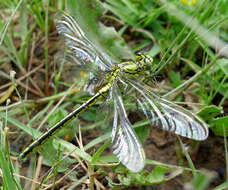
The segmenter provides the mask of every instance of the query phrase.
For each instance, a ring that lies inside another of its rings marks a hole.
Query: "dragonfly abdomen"
[[[23,159],[24,158],[32,152],[33,152],[35,148],[37,148],[41,145],[45,143],[49,138],[55,134],[63,127],[75,117],[79,116],[82,113],[92,106],[99,100],[107,96],[107,94],[110,89],[110,88],[112,85],[111,81],[108,83],[102,88],[92,97],[71,113],[69,114],[51,128],[47,131],[40,137],[27,147],[19,156],[19,160]]]

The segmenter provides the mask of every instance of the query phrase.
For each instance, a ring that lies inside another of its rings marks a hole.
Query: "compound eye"
[[[150,59],[146,57],[144,60],[146,64],[150,64]]]
[[[145,63],[147,63],[147,65],[150,61],[147,57],[144,59]]]
[[[153,60],[151,56],[146,56],[144,60],[146,64],[152,64]]]

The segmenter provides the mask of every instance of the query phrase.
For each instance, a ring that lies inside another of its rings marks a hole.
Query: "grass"
[[[128,188],[132,187],[139,189],[146,185],[150,186],[174,180],[176,176],[183,176],[182,185],[189,183],[193,189],[205,189],[212,188],[217,190],[226,189],[228,185],[227,179],[218,180],[215,176],[215,168],[209,168],[207,172],[198,170],[181,140],[177,147],[177,153],[180,166],[175,165],[148,159],[146,164],[150,167],[139,173],[134,174],[118,164],[116,157],[111,154],[109,150],[110,125],[104,112],[109,111],[98,103],[81,116],[73,121],[64,129],[57,134],[65,138],[52,138],[38,150],[42,156],[31,156],[26,163],[18,162],[16,158],[22,149],[34,139],[39,137],[44,128],[52,126],[71,110],[87,100],[88,96],[79,91],[79,82],[74,80],[58,62],[55,56],[62,47],[53,25],[55,13],[67,9],[77,20],[84,31],[94,44],[98,44],[116,61],[134,58],[134,54],[139,51],[146,51],[153,56],[155,63],[157,85],[154,90],[160,95],[174,101],[181,101],[200,115],[208,124],[212,134],[206,142],[209,146],[216,146],[213,141],[224,136],[223,163],[215,160],[217,164],[228,168],[226,138],[228,131],[226,127],[228,123],[227,111],[228,65],[227,45],[228,37],[228,9],[225,1],[208,0],[198,1],[195,6],[179,0],[167,1],[162,0],[158,1],[110,0],[103,2],[93,0],[43,1],[15,1],[1,0],[0,5],[0,76],[1,80],[0,91],[0,105],[1,149],[0,153],[1,183],[1,189],[51,189],[63,187],[70,189],[80,189],[84,187],[92,189],[115,188]],[[149,136],[149,121],[132,118],[135,122],[134,127],[141,141],[146,141]],[[125,97],[126,107],[129,111],[129,115],[137,115],[137,109],[134,102],[129,97]],[[162,150],[153,154],[161,154]],[[228,175],[224,167],[224,175]],[[175,152],[175,148],[168,150]],[[182,148],[185,156],[180,152]],[[201,156],[200,150],[197,157]]]

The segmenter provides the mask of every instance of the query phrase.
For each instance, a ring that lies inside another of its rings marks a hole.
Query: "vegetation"
[[[145,189],[144,186],[155,186],[159,189],[165,188],[172,189],[209,189],[220,190],[228,188],[228,156],[227,152],[228,118],[227,114],[228,106],[228,21],[228,3],[224,0],[174,0],[170,1],[162,0],[108,0],[104,1],[92,0],[43,1],[1,0],[0,5],[0,121],[1,143],[0,159],[1,179],[1,189],[100,189],[110,188],[125,189]],[[146,52],[154,58],[156,72],[152,73],[153,77],[144,81],[159,95],[180,104],[200,116],[208,125],[210,129],[210,136],[205,142],[195,142],[177,137],[173,135],[154,128],[138,113],[138,105],[128,96],[124,97],[129,118],[143,145],[148,159],[146,168],[141,173],[132,173],[120,164],[109,148],[112,114],[107,116],[108,110],[101,101],[71,122],[62,130],[39,148],[39,154],[34,152],[25,162],[18,161],[17,157],[22,150],[45,131],[56,123],[68,113],[90,98],[79,86],[80,82],[75,76],[76,68],[64,66],[59,57],[63,49],[63,44],[56,32],[54,21],[56,13],[67,10],[77,20],[89,39],[103,50],[117,62],[128,59],[134,59],[134,55],[138,52]],[[190,144],[188,149],[185,144]]]

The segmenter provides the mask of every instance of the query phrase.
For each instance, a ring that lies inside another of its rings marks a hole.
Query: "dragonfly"
[[[62,13],[55,21],[57,32],[63,37],[66,48],[66,58],[79,68],[79,72],[83,72],[88,73],[84,89],[85,89],[94,95],[72,112],[48,130],[43,135],[33,142],[19,155],[19,159],[23,159],[36,148],[43,144],[48,138],[52,136],[74,118],[86,111],[92,106],[100,100],[112,100],[113,120],[111,136],[112,149],[113,153],[124,166],[133,172],[138,172],[144,169],[145,163],[145,155],[144,150],[128,118],[123,100],[123,96],[129,87],[139,95],[134,97],[137,104],[142,113],[150,122],[154,126],[158,126],[167,131],[169,131],[181,136],[200,141],[205,140],[208,136],[208,128],[206,123],[197,116],[188,110],[172,102],[158,96],[150,89],[143,87],[145,86],[141,79],[144,77],[146,72],[150,72],[153,65],[153,58],[149,55],[141,54],[137,54],[134,61],[124,61],[119,63],[115,63],[112,58],[107,55],[102,49],[94,45],[88,38],[75,19],[67,13]],[[95,90],[99,87],[98,91]]]

